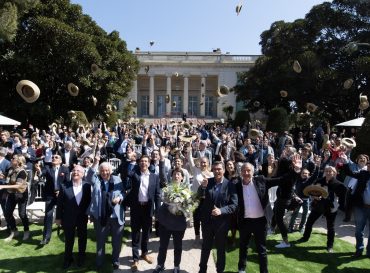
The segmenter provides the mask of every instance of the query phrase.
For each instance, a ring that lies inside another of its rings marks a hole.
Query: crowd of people
[[[305,242],[309,240],[315,221],[323,214],[327,222],[327,252],[333,252],[336,218],[338,209],[347,212],[344,221],[349,221],[353,212],[356,226],[356,249],[353,257],[360,257],[365,252],[370,258],[370,244],[365,248],[363,239],[366,223],[370,221],[370,176],[368,155],[360,154],[354,162],[350,158],[353,139],[327,132],[320,126],[314,130],[289,132],[281,134],[263,131],[259,128],[235,127],[222,123],[207,123],[202,120],[178,121],[161,119],[147,125],[121,122],[109,129],[104,122],[93,124],[87,128],[80,126],[75,130],[61,125],[50,126],[49,130],[40,130],[30,125],[27,129],[0,130],[0,201],[5,220],[1,227],[8,232],[7,243],[19,235],[13,213],[17,205],[23,228],[23,241],[31,237],[26,205],[33,201],[36,184],[44,180],[42,198],[45,202],[45,211],[43,235],[40,245],[47,245],[51,239],[54,215],[56,225],[63,227],[65,239],[64,268],[69,268],[74,261],[72,252],[76,233],[78,238],[77,266],[84,266],[87,237],[87,224],[89,219],[93,222],[96,235],[96,267],[102,268],[105,258],[105,246],[108,236],[112,237],[112,264],[114,269],[118,268],[126,213],[130,215],[132,247],[132,272],[139,271],[141,259],[150,264],[156,262],[149,254],[148,243],[152,229],[160,239],[159,253],[153,273],[163,272],[170,238],[174,239],[174,273],[180,272],[182,241],[189,220],[193,223],[195,240],[201,244],[201,256],[199,262],[199,273],[207,273],[207,264],[212,247],[216,246],[217,256],[216,263],[217,273],[225,272],[225,251],[230,230],[232,242],[238,229],[240,235],[238,273],[246,272],[248,246],[252,233],[255,239],[261,272],[268,272],[266,241],[268,233],[280,231],[282,239],[276,248],[287,248],[291,246],[288,237],[291,232],[301,232],[303,237],[295,243]],[[168,203],[163,202],[163,189],[171,184],[185,184],[199,200],[191,218],[181,213],[172,214]],[[121,163],[115,167],[110,163],[112,158]],[[288,211],[292,212],[290,219],[286,220]]]

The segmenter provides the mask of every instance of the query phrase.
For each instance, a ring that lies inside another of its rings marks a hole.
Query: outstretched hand
[[[292,163],[295,171],[298,172],[301,170],[302,166],[302,159],[300,155],[298,154],[294,154],[296,155],[293,155],[292,159]]]

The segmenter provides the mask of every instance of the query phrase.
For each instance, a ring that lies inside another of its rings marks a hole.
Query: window
[[[214,100],[215,98],[210,96],[206,96],[205,99],[205,116],[208,117],[213,117],[217,116],[217,114],[214,105]]]
[[[149,96],[145,95],[146,96],[141,96],[140,108],[139,109],[141,113],[140,112],[140,116],[149,116]]]
[[[189,96],[188,112],[188,116],[192,117],[196,117],[199,116],[199,111],[198,113],[199,106],[198,97],[196,96]]]
[[[172,98],[172,102],[171,106],[172,108],[172,112],[175,114],[182,115],[183,111],[182,108],[183,110],[182,101],[182,97],[178,95],[174,95]],[[176,103],[176,107],[173,107],[174,103],[175,101]]]
[[[157,103],[156,108],[157,106],[156,113],[158,117],[162,117],[165,116],[166,112],[166,107],[165,96],[163,95],[158,95],[157,98]]]

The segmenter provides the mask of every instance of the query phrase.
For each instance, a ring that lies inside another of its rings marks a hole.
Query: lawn
[[[0,231],[0,272],[23,272],[27,273],[36,272],[66,272],[63,268],[62,270],[64,250],[64,236],[62,231],[58,238],[56,230],[54,230],[52,239],[49,244],[43,247],[39,246],[39,243],[42,238],[42,225],[38,224],[31,224],[31,230],[32,238],[26,241],[22,241],[23,233],[22,227],[20,227],[20,235],[10,243],[6,243],[2,240],[7,237],[6,231]],[[86,262],[84,267],[78,268],[75,264],[67,271],[70,272],[95,272],[95,258],[96,256],[95,235],[92,224],[88,226],[88,238],[86,256]],[[101,272],[112,272],[111,257],[111,246],[110,242],[106,246],[106,255],[105,266]],[[77,237],[75,241],[74,253],[77,253]]]
[[[289,234],[289,238],[292,244],[291,248],[281,249],[274,248],[281,239],[281,234],[269,236],[267,241],[268,255],[268,262],[269,272],[276,273],[287,273],[291,272],[298,273],[319,273],[317,272],[332,273],[340,272],[347,273],[361,273],[369,272],[370,264],[370,258],[365,256],[354,261],[351,257],[355,250],[353,245],[340,239],[336,238],[334,244],[334,253],[328,253],[326,249],[326,234],[322,234],[314,232],[308,242],[294,245],[294,241],[301,238],[301,234],[297,233]],[[225,273],[232,273],[237,272],[238,258],[239,250],[234,248],[228,248]],[[252,239],[252,249],[248,249],[248,259],[246,272],[259,272],[258,256],[255,250],[253,236]]]

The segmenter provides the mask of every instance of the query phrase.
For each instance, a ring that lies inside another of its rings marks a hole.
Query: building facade
[[[247,71],[254,65],[255,61],[259,56],[238,55],[222,54],[219,49],[209,53],[199,52],[142,52],[138,49],[134,53],[140,62],[141,67],[136,80],[133,84],[129,99],[125,103],[130,100],[135,102],[134,112],[138,118],[172,118],[181,117],[184,113],[191,118],[195,117],[200,118],[226,118],[223,108],[230,105],[234,107],[234,114],[236,107],[236,95],[232,92],[225,96],[219,96],[216,90],[222,86],[230,88],[236,85],[237,79],[237,73]]]

